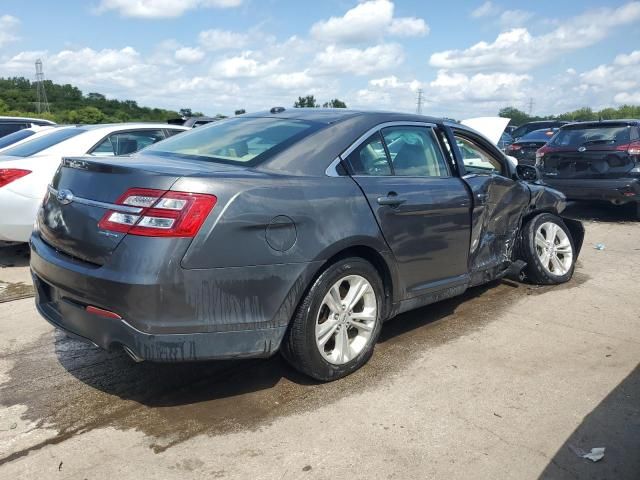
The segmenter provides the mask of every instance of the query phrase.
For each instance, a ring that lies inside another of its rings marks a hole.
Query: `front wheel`
[[[522,241],[522,253],[527,264],[525,273],[534,283],[543,284],[557,284],[566,282],[571,279],[574,271],[576,258],[574,243],[570,232],[560,217],[546,213],[535,217],[523,226]]]
[[[368,262],[363,259],[354,257],[341,260],[327,268],[316,280],[298,308],[282,345],[282,353],[293,367],[317,380],[330,381],[346,376],[364,365],[372,355],[382,324],[381,317],[383,309],[383,287],[377,270]]]

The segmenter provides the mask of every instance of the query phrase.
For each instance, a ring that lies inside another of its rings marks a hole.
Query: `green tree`
[[[522,111],[514,107],[506,107],[499,110],[498,116],[505,118],[510,118],[510,125],[521,125],[537,119],[536,117],[533,117]]]
[[[246,110],[244,109],[237,109],[239,110],[235,110],[234,114],[237,115],[241,115],[246,113]]]
[[[324,108],[347,108],[347,107],[346,103],[336,98],[328,102],[325,102],[323,105]]]
[[[316,102],[316,98],[312,95],[308,95],[304,97],[298,97],[298,99],[294,104],[294,108],[315,108],[319,106]]]

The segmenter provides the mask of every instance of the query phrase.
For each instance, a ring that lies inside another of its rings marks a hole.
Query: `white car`
[[[35,125],[34,126],[22,129],[4,136],[0,138],[0,156],[3,151],[17,145],[36,138],[45,134],[55,128],[57,126],[49,125],[43,126]]]
[[[29,238],[37,212],[49,184],[63,156],[110,156],[131,154],[147,146],[190,128],[165,124],[131,123],[124,124],[73,126],[56,127],[45,133],[25,142],[7,149],[0,153],[0,241],[9,242],[27,242]]]

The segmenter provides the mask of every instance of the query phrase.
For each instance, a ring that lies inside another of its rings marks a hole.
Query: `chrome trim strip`
[[[123,205],[114,204],[92,200],[74,196],[72,202],[76,202],[84,205],[101,208],[118,212],[136,214],[141,213],[143,209],[139,207],[135,207]],[[48,190],[51,195],[57,196],[58,191],[48,184]]]
[[[327,168],[325,171],[325,175],[332,177],[337,177],[341,176],[337,171],[337,167],[340,162],[341,162],[341,159],[338,155],[331,163]]]

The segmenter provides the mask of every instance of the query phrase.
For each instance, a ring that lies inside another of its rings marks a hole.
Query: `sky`
[[[236,110],[256,111],[278,106],[291,107],[298,96],[312,94],[321,103],[338,97],[354,108],[416,112],[418,92],[422,90],[422,113],[457,118],[496,114],[501,107],[512,106],[534,114],[556,114],[587,106],[595,109],[640,103],[640,1],[525,1],[337,0],[57,0],[0,0],[0,76],[35,77],[35,59],[43,59],[45,77],[57,83],[71,83],[85,92],[100,92],[111,98],[136,100],[140,105],[173,109],[188,108],[208,114],[232,114]]]

